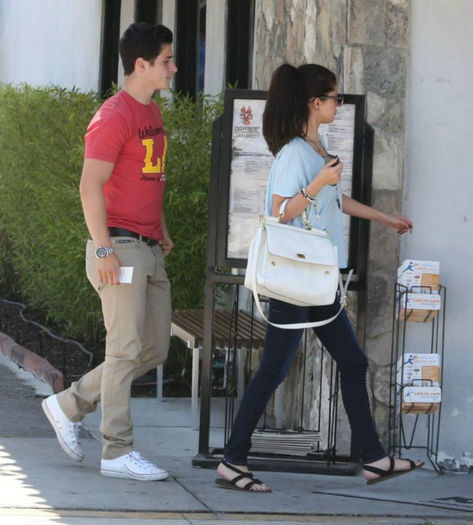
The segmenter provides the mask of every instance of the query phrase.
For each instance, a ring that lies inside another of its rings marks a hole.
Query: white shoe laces
[[[79,434],[81,426],[81,422],[70,422],[68,425],[68,432],[70,436],[71,442],[75,444],[79,442]]]
[[[154,469],[158,468],[156,465],[149,461],[140,454],[140,453],[136,451],[132,451],[127,455],[130,457],[131,461],[145,469]]]
[[[82,426],[83,425],[79,422],[74,422],[73,424],[72,431],[74,436],[74,440],[79,441],[79,433]]]
[[[65,424],[66,429],[65,429],[68,434],[69,434],[72,441],[77,442],[78,442],[78,438],[81,426],[82,426],[81,422],[77,422],[67,421]],[[60,429],[64,426],[60,423],[62,422],[56,418],[56,423],[59,429]]]

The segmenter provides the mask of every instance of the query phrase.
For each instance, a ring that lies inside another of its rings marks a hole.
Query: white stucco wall
[[[81,91],[98,90],[99,74],[102,10],[102,0],[0,0],[0,82],[9,83],[27,83],[34,86],[58,85],[67,88],[77,87]]]
[[[120,23],[120,28],[119,33],[121,37],[126,29],[134,22],[135,10],[135,0],[122,0],[121,4]],[[123,87],[124,77],[124,72],[122,62],[120,58],[118,61],[118,68],[117,83],[119,87]]]
[[[212,95],[218,95],[224,90],[226,59],[226,18],[227,2],[220,0],[207,0],[206,26],[205,75],[204,89],[205,93]]]
[[[447,288],[447,307],[443,397],[441,421],[440,448],[458,456],[465,450],[473,451],[473,241],[473,98],[470,90],[473,85],[473,3],[469,0],[412,0],[412,49],[407,116],[407,143],[405,211],[415,222],[415,232],[402,240],[402,258],[413,258],[440,261],[441,281]],[[430,335],[429,326],[409,326],[408,339],[410,351],[420,351],[428,343]]]

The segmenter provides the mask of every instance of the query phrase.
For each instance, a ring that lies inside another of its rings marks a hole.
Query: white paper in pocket
[[[133,271],[133,267],[120,267],[120,271],[119,280],[120,283],[127,284],[132,283]]]

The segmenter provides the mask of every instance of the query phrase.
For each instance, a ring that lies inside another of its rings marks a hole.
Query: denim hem
[[[247,466],[247,462],[246,461],[242,463],[241,461],[235,460],[234,460],[228,456],[224,455],[223,459],[229,463],[235,466],[242,466],[246,467]]]
[[[384,458],[387,457],[387,453],[383,450],[382,452],[376,455],[371,456],[373,457],[368,456],[367,458],[362,458],[362,463],[365,464],[372,463],[379,460]]]

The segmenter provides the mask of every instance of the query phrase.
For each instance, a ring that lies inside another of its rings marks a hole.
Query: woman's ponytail
[[[288,141],[297,136],[301,136],[308,117],[308,112],[306,92],[303,80],[295,67],[289,64],[283,64],[274,71],[268,92],[268,96],[263,116],[263,134],[270,150],[275,155]]]
[[[287,143],[294,138],[304,136],[309,115],[308,101],[314,98],[319,97],[327,94],[336,87],[337,82],[335,74],[323,66],[315,64],[306,64],[296,68],[289,64],[283,64],[274,71],[269,88],[267,101],[263,115],[263,134],[270,150],[275,155]]]

